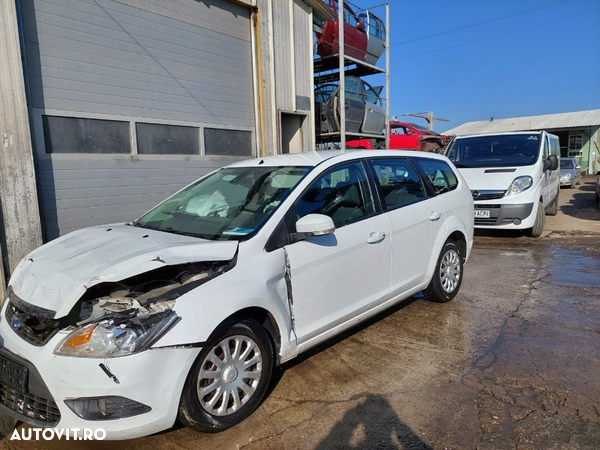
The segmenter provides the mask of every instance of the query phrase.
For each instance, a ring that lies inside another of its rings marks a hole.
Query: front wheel
[[[428,287],[425,289],[424,294],[427,299],[434,302],[443,303],[450,301],[456,296],[461,286],[463,273],[463,258],[460,248],[455,241],[448,239],[444,245],[437,262],[433,277]]]
[[[539,237],[543,232],[545,225],[545,211],[542,203],[538,202],[536,219],[532,228],[525,230],[525,234],[530,237]]]
[[[255,320],[245,320],[231,324],[214,333],[213,343],[204,348],[193,365],[183,390],[179,411],[179,419],[183,424],[201,432],[220,432],[233,426],[245,419],[256,409],[264,397],[271,379],[274,363],[273,345],[267,331]]]

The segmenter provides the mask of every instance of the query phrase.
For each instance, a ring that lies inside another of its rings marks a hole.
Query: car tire
[[[556,216],[558,212],[558,203],[560,191],[560,189],[558,189],[557,192],[557,194],[551,206],[546,212],[546,214],[552,216]]]
[[[448,239],[445,243],[439,256],[435,267],[434,274],[428,286],[423,292],[426,298],[430,301],[440,303],[450,302],[457,294],[462,283],[463,273],[463,257],[460,247],[455,241]]]
[[[191,369],[184,386],[179,408],[179,419],[184,425],[201,432],[212,433],[223,431],[239,423],[249,416],[260,404],[267,392],[274,366],[274,355],[273,344],[267,331],[255,320],[249,319],[244,321],[226,323],[213,333],[209,340],[210,344],[202,350]],[[240,373],[246,364],[256,361],[253,365],[246,367],[246,374],[253,376],[242,379]],[[221,360],[221,367],[216,364],[217,359]],[[214,371],[214,378],[206,376]],[[225,354],[226,348],[229,348],[229,353]],[[243,356],[250,347],[249,353]]]
[[[530,237],[539,237],[543,232],[545,225],[545,213],[543,205],[541,202],[538,202],[536,219],[533,227],[526,230],[525,234]]]

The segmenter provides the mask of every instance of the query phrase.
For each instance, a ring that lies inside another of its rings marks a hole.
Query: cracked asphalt
[[[552,230],[542,238],[532,239],[516,234],[487,233],[478,235],[459,296],[448,304],[434,304],[416,296],[278,370],[269,397],[249,419],[228,431],[213,435],[202,434],[180,427],[150,437],[118,443],[121,449],[298,449],[394,448],[415,449],[541,449],[599,449],[600,441],[600,221],[594,223],[597,205],[589,204],[589,214],[561,212],[552,222]],[[4,440],[1,445],[11,448],[83,448],[73,441],[47,442],[21,442]],[[88,443],[87,448],[103,448],[116,445],[106,442]],[[567,195],[586,193],[587,184]],[[590,221],[579,229],[572,221]],[[562,205],[571,205],[565,196]]]

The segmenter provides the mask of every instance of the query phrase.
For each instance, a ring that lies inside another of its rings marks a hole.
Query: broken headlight
[[[135,315],[129,316],[116,315],[83,325],[73,331],[62,340],[54,351],[55,355],[96,358],[107,358],[124,356],[139,352],[148,348],[162,336],[179,318],[171,309],[159,313],[140,316]]]

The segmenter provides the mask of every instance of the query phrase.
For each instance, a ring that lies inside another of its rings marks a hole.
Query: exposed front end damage
[[[107,347],[104,357],[119,356],[119,352],[132,353],[148,348],[174,325],[180,319],[173,310],[176,299],[234,267],[238,256],[229,261],[190,263],[174,265],[168,265],[118,281],[104,282],[87,289],[84,294],[67,315],[55,320],[53,311],[35,306],[19,298],[9,287],[9,301],[5,314],[7,320],[14,332],[30,344],[43,347],[60,329],[70,333],[56,350],[72,356],[101,356],[93,349],[84,349],[77,353],[76,344],[91,340],[94,336],[101,341],[114,341],[116,345]]]
[[[231,260],[212,262],[194,262],[170,265],[160,262],[158,268],[116,281],[105,281],[88,288],[66,315],[55,319],[56,312],[22,300],[11,288],[0,326],[1,335],[0,362],[10,369],[30,374],[18,387],[0,381],[0,411],[34,426],[89,427],[100,421],[110,438],[147,434],[172,426],[178,404],[176,397],[199,350],[194,348],[148,350],[181,319],[175,310],[177,299],[233,268],[237,261],[237,252]],[[119,423],[126,418],[131,428],[122,429]],[[31,345],[40,348],[32,352]]]

